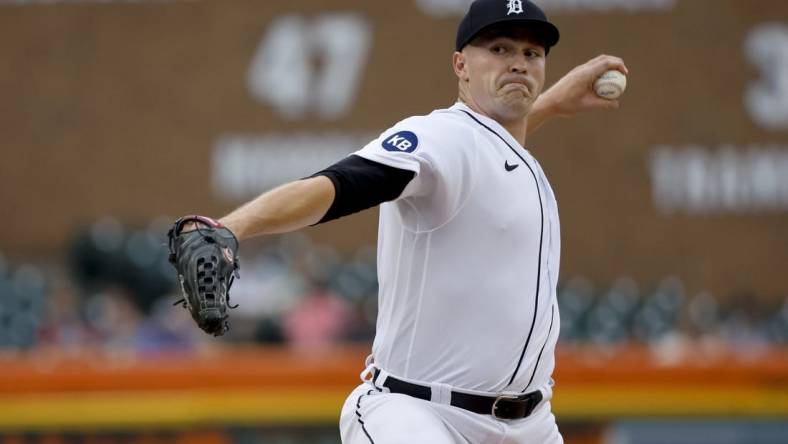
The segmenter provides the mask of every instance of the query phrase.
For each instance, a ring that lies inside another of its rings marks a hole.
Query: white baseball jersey
[[[555,197],[538,162],[500,124],[460,103],[450,108],[403,120],[355,154],[365,159],[417,173],[398,199],[381,205],[378,248],[379,310],[373,352],[375,365],[395,377],[416,383],[441,384],[466,391],[491,393],[531,391],[549,386],[554,364],[554,349],[560,329],[556,293],[560,257],[559,220]]]

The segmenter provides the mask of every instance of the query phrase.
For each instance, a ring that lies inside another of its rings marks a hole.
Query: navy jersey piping
[[[553,324],[555,312],[555,305],[551,305],[551,317],[550,324],[545,342],[540,350],[540,351],[533,369],[533,371],[528,383],[522,391],[524,394],[526,391],[533,381],[540,361],[544,350],[548,342],[549,342],[552,331]]]
[[[534,313],[530,329],[528,334],[516,367],[506,387],[511,385],[520,369],[524,356],[530,342],[535,325],[538,308],[541,274],[542,249],[544,229],[544,210],[538,178],[530,165],[516,149],[494,130],[482,122],[470,113],[464,110],[460,110],[477,123],[500,139],[516,156],[522,160],[533,176],[537,191],[540,208],[540,227],[539,250],[538,258]]]
[[[362,397],[370,395],[374,390],[370,390],[365,394],[361,394],[358,398],[356,406],[357,408],[355,412],[358,422],[361,424],[362,430],[367,437],[371,444],[375,444],[373,440],[367,430],[364,421],[362,420],[362,416],[360,412],[360,402]]]

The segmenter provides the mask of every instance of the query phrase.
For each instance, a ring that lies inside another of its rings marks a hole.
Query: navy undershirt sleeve
[[[326,222],[376,206],[384,202],[393,200],[400,196],[409,182],[414,178],[415,172],[397,168],[371,161],[356,155],[350,155],[331,166],[310,176],[327,176],[332,182],[335,188],[335,195],[333,203],[325,215],[317,224]]]

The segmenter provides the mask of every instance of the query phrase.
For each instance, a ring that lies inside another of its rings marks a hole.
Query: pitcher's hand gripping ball
[[[239,278],[238,241],[231,231],[218,222],[207,217],[191,215],[178,219],[168,233],[169,241],[169,260],[175,268],[184,298],[173,305],[183,304],[201,329],[215,336],[223,335],[229,328],[227,308],[237,308],[229,305],[229,290],[235,278]],[[184,225],[194,221],[196,228],[190,231],[183,231]]]
[[[609,70],[597,79],[594,84],[594,89],[597,95],[600,97],[611,100],[616,99],[622,95],[626,88],[627,82],[627,78],[624,74],[617,70]]]

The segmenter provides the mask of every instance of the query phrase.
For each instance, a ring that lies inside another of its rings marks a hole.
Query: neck
[[[526,113],[522,115],[518,114],[511,117],[495,115],[486,111],[481,107],[468,95],[460,91],[459,97],[459,101],[465,104],[475,112],[481,114],[494,120],[506,129],[515,140],[523,146],[525,146],[528,122]]]

